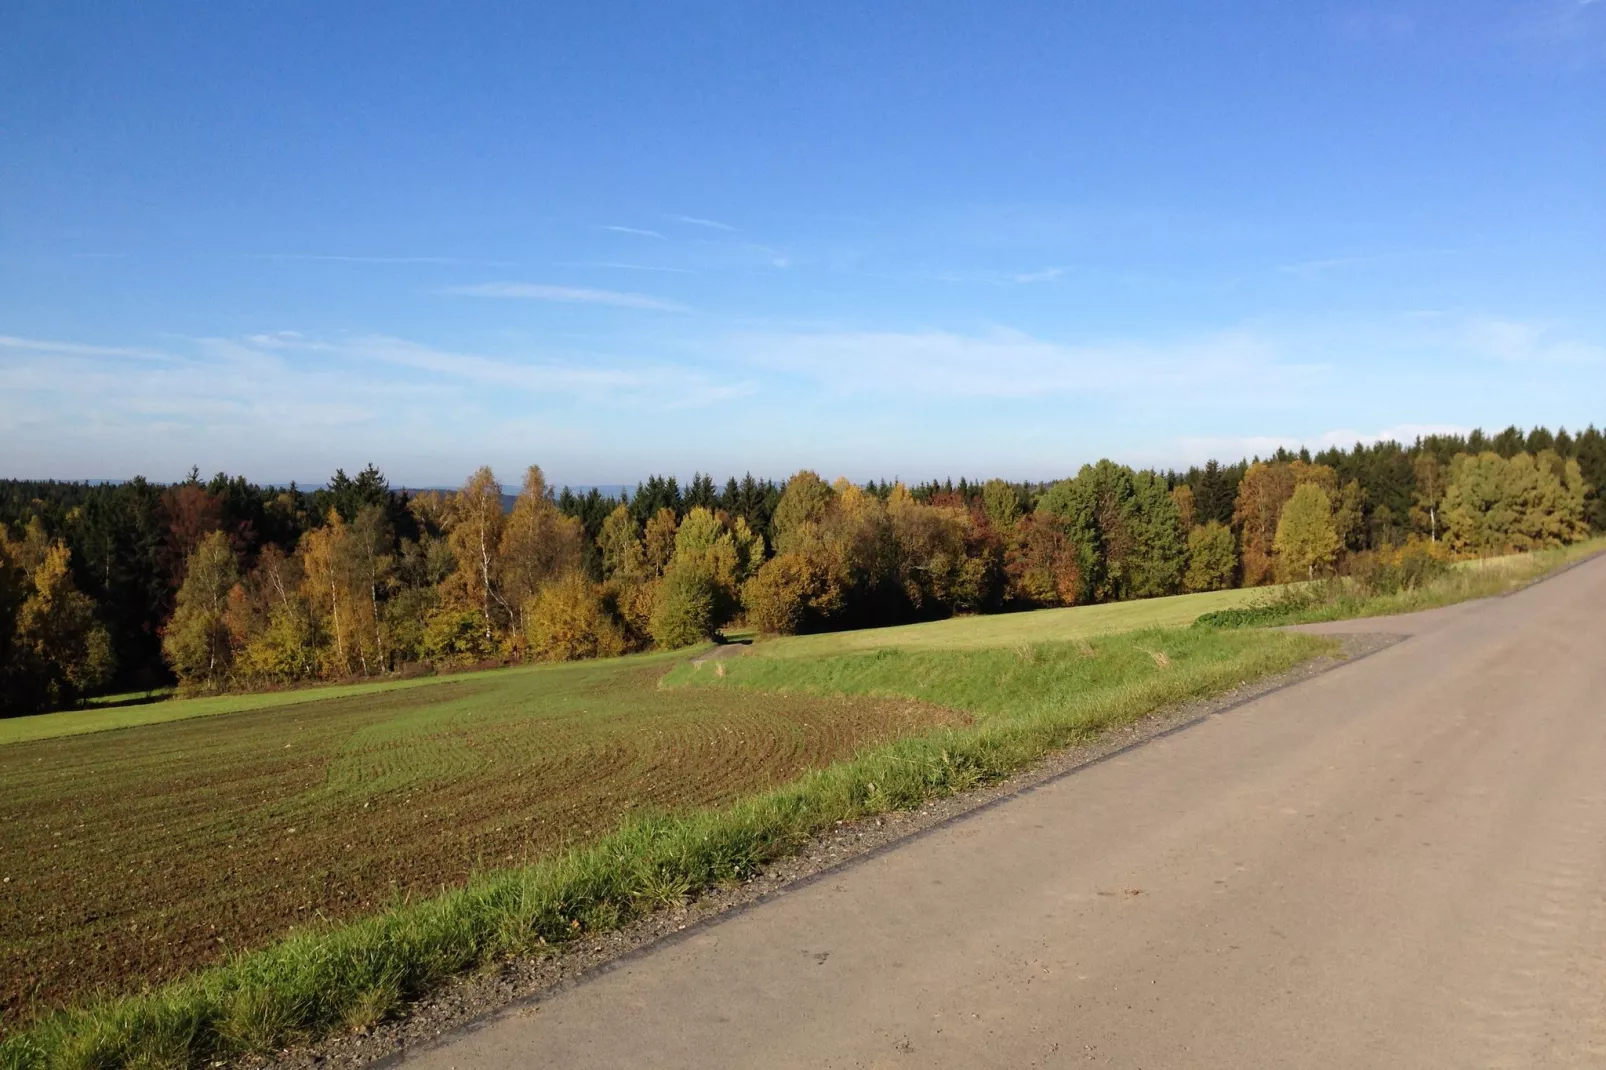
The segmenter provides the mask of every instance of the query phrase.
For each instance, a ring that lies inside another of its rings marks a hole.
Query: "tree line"
[[[1159,472],[1100,461],[1059,482],[831,483],[806,470],[785,481],[652,477],[620,497],[552,489],[534,466],[511,499],[488,468],[454,491],[394,490],[374,466],[313,491],[252,485],[242,477],[189,478],[175,485],[0,481],[0,714],[69,706],[95,694],[172,682],[203,690],[381,676],[423,667],[591,657],[699,642],[738,621],[768,634],[872,626],[975,613],[1124,600],[1389,567],[1408,555],[1477,556],[1566,544],[1606,528],[1606,440],[1593,426],[1577,435],[1540,429],[1390,442]]]

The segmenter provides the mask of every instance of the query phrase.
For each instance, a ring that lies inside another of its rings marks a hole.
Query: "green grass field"
[[[902,626],[786,637],[755,643],[755,652],[772,657],[813,657],[884,648],[939,650],[960,650],[1015,646],[1061,641],[1147,629],[1186,627],[1204,613],[1247,605],[1265,596],[1265,589],[1245,589],[1172,596],[1136,601],[957,618]]]

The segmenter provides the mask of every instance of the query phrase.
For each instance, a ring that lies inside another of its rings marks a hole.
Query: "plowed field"
[[[475,872],[518,864],[613,830],[628,814],[719,804],[923,727],[960,720],[963,715],[912,701],[657,687],[671,660],[629,659],[588,665],[483,673],[457,680],[113,731],[0,746],[0,1020],[9,1025],[104,987],[124,992],[265,943],[309,922],[355,917],[405,896],[428,895]]]

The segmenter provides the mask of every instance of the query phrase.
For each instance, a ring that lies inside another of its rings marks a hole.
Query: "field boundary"
[[[1381,632],[1342,636],[1340,653],[1313,657],[1292,668],[1208,698],[1178,703],[1045,755],[1007,779],[925,802],[919,810],[863,817],[815,838],[806,848],[771,864],[756,878],[737,887],[710,889],[679,909],[659,911],[582,948],[570,948],[551,958],[506,963],[495,975],[466,978],[414,1004],[407,1017],[386,1022],[365,1038],[338,1037],[284,1054],[273,1065],[300,1069],[368,1066],[376,1070],[394,1070],[412,1056],[453,1042],[510,1015],[528,1013],[541,1002],[625,968],[645,957],[889,853],[1163,739],[1174,736],[1261,699],[1362,660],[1410,639],[1407,635]]]

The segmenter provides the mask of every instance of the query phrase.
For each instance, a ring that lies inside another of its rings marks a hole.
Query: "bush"
[[[1282,587],[1275,596],[1248,606],[1205,613],[1194,620],[1193,628],[1233,628],[1266,627],[1299,622],[1315,608],[1332,603],[1344,595],[1339,581]]]
[[[577,572],[572,572],[545,586],[525,604],[530,653],[543,660],[562,661],[614,656],[625,652],[627,645],[624,630],[605,607],[600,590]]]
[[[1349,564],[1349,576],[1362,596],[1389,595],[1418,590],[1449,574],[1450,565],[1440,544],[1433,544],[1414,539],[1400,548],[1353,555]]]
[[[431,614],[427,620],[423,638],[423,655],[436,663],[465,665],[477,663],[496,655],[495,639],[487,636],[483,616],[476,610],[440,609]]]
[[[709,571],[695,563],[686,563],[673,568],[664,576],[650,623],[651,638],[661,647],[670,649],[692,645],[710,639],[714,628],[717,592],[715,579]]]

